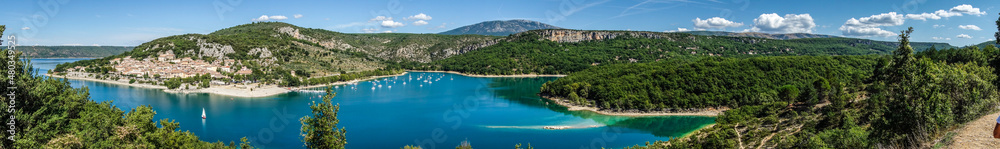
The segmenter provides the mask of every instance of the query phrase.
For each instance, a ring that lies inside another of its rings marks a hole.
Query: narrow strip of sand
[[[147,84],[134,84],[136,83],[131,84],[126,81],[121,81],[107,80],[92,78],[82,77],[68,76],[58,75],[46,74],[42,74],[44,75],[53,78],[62,78],[76,80],[81,80],[94,82],[98,82],[102,83],[119,85],[135,87],[143,88],[160,89],[167,89],[166,87],[162,86]]]
[[[591,107],[576,105],[568,102],[567,100],[555,97],[547,96],[540,96],[562,106],[567,107],[569,111],[590,111],[595,113],[604,115],[621,116],[634,116],[638,117],[643,116],[717,116],[728,108],[720,108],[718,109],[714,108],[704,109],[700,111],[696,112],[668,112],[664,111],[642,112],[627,112],[605,111],[599,109],[595,107]]]

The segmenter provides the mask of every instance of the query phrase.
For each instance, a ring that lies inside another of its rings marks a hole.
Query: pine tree
[[[2,37],[3,33],[5,30],[5,25],[0,25],[0,37],[1,37]],[[0,45],[3,45],[3,41],[4,40],[0,40]],[[1000,25],[1000,22],[998,22],[998,25]],[[999,26],[998,28],[1000,28]],[[998,38],[1000,38],[999,36]],[[0,39],[3,39],[1,38]]]
[[[339,110],[339,104],[333,105],[331,101],[337,94],[333,93],[331,87],[326,88],[326,94],[323,98],[322,104],[313,102],[310,107],[312,109],[313,117],[307,116],[300,119],[302,126],[301,130],[304,138],[303,141],[307,148],[338,149],[343,149],[347,143],[345,136],[347,131],[343,128],[337,129],[337,125],[339,122],[336,117]]]

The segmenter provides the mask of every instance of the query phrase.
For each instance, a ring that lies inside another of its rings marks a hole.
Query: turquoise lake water
[[[714,122],[714,117],[683,116],[634,117],[600,115],[584,111],[568,111],[563,107],[551,104],[536,95],[542,83],[557,78],[477,78],[445,73],[410,72],[406,75],[362,82],[352,85],[335,86],[334,90],[337,94],[333,101],[340,104],[339,126],[347,129],[347,148],[400,148],[406,145],[419,145],[425,148],[453,148],[465,139],[476,149],[511,148],[517,143],[530,144],[537,148],[618,148],[677,137]],[[193,132],[205,141],[239,142],[240,137],[248,137],[255,147],[270,148],[304,148],[301,142],[299,118],[310,114],[309,103],[321,101],[319,92],[295,92],[268,97],[246,98],[204,94],[184,94],[166,93],[160,90],[75,80],[69,80],[74,88],[88,87],[92,101],[112,101],[113,105],[126,111],[141,105],[150,105],[157,113],[153,120],[170,119],[180,123],[180,130]],[[32,59],[33,65],[43,73],[59,64],[84,59]],[[580,129],[552,130],[542,129],[543,126],[572,126],[589,127]],[[208,118],[204,120],[200,117],[204,107]]]

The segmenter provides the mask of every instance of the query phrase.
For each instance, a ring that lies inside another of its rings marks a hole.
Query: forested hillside
[[[782,101],[789,102],[808,102],[817,103],[831,95],[830,86],[842,87],[846,84],[859,84],[870,75],[876,63],[878,56],[770,56],[772,57],[736,58],[704,58],[692,61],[678,60],[651,63],[619,64],[594,67],[583,71],[571,73],[566,77],[544,84],[541,89],[541,94],[570,100],[579,105],[589,106],[611,111],[620,111],[634,109],[645,111],[657,111],[667,109],[677,109],[719,107],[735,107]],[[802,89],[799,96],[782,99],[776,98],[779,94],[779,87],[786,86]],[[826,88],[815,88],[814,83],[818,81]],[[852,90],[858,90],[857,86],[852,86]]]

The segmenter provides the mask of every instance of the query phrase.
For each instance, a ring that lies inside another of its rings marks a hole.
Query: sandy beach
[[[590,111],[600,114],[604,115],[623,116],[683,116],[717,116],[724,111],[729,109],[727,108],[720,108],[718,109],[714,108],[710,108],[706,109],[696,112],[651,112],[624,112],[604,111],[597,109],[599,108],[591,107],[581,106],[569,103],[569,102],[563,99],[549,96],[542,96],[542,97],[555,102],[555,103],[568,108],[569,111],[579,111],[583,110]]]
[[[111,84],[127,86],[144,88],[159,89],[168,89],[164,86],[153,85],[147,84],[129,84],[127,80],[126,81],[122,81],[106,80],[91,78],[83,77],[70,76],[56,75],[46,74],[48,73],[42,75],[44,75],[53,78],[61,78],[77,80],[81,80]]]
[[[530,74],[510,75],[483,75],[467,74],[459,72],[453,71],[425,71],[411,70],[407,70],[410,72],[431,72],[448,73],[457,74],[470,77],[564,77],[567,75],[544,75]]]
[[[289,92],[290,90],[273,85],[263,86],[259,88],[248,89],[246,88],[237,87],[234,85],[228,85],[226,86],[212,86],[208,88],[196,89],[182,90],[184,89],[165,89],[164,92],[173,93],[206,93],[219,95],[241,97],[264,97],[282,94]]]

